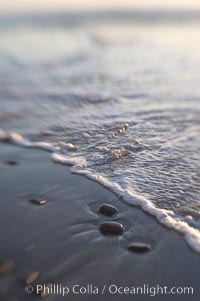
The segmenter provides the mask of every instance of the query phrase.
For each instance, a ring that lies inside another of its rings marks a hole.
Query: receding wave
[[[42,142],[32,142],[26,139],[18,133],[7,133],[0,129],[0,141],[8,142],[17,145],[24,147],[31,148],[35,148],[42,149],[51,153],[51,157],[54,162],[66,165],[72,166],[71,170],[73,174],[74,173],[86,176],[88,178],[99,183],[110,190],[119,197],[122,201],[126,202],[131,205],[141,207],[142,210],[149,214],[153,216],[163,225],[174,230],[183,235],[186,241],[191,248],[198,253],[200,253],[200,230],[195,227],[195,221],[192,220],[191,217],[182,217],[177,215],[173,211],[159,208],[156,207],[149,199],[133,190],[132,188],[124,188],[118,183],[94,171],[88,169],[89,162],[82,156],[78,154],[74,154],[70,151],[75,147],[71,143],[65,144]],[[65,151],[63,152],[63,146]]]

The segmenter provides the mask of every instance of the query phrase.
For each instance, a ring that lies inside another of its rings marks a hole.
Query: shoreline
[[[28,300],[24,292],[24,283],[19,280],[23,270],[28,268],[40,271],[41,279],[72,287],[76,283],[82,286],[89,284],[101,286],[105,284],[116,284],[122,286],[147,285],[192,286],[197,292],[199,285],[198,280],[200,273],[198,268],[199,256],[189,249],[182,236],[162,226],[152,217],[145,213],[139,208],[130,206],[122,202],[109,191],[97,183],[90,181],[86,178],[71,174],[68,167],[51,163],[47,154],[38,150],[29,150],[6,144],[1,143],[0,154],[0,167],[2,171],[0,178],[1,206],[0,226],[3,231],[0,241],[2,246],[0,253],[0,260],[6,257],[13,259],[16,264],[16,268],[0,280],[0,293],[19,298],[19,300]],[[108,220],[117,221],[124,225],[125,230],[122,236],[112,237],[105,237],[100,233],[99,228],[100,222]],[[151,244],[152,250],[145,254],[134,254],[127,249],[128,244],[135,241],[139,241]],[[119,211],[117,215],[112,218],[108,218],[98,213],[98,208],[103,203],[109,203],[115,206]],[[37,206],[28,201],[33,197],[42,197],[48,201],[44,206]],[[120,300],[120,295],[107,295],[102,297],[97,295],[96,300]],[[88,300],[88,295],[71,295],[69,300]],[[170,296],[170,300],[175,300],[179,297],[183,300],[188,300],[188,295]],[[48,300],[63,300],[63,296],[50,296]],[[17,165],[7,165],[8,160],[17,160]],[[149,296],[140,296],[141,300],[148,300]],[[126,296],[127,300],[131,300],[134,296]],[[198,300],[198,293],[194,296],[194,300]],[[35,300],[34,295],[31,300]]]
[[[89,172],[87,169],[83,170],[77,168],[87,166],[85,158],[76,156],[72,156],[68,157],[62,153],[62,145],[58,144],[53,144],[46,142],[32,142],[26,139],[18,133],[13,132],[9,134],[0,129],[0,141],[9,142],[14,145],[32,149],[39,149],[47,151],[51,153],[51,159],[56,163],[63,165],[71,166],[71,173],[79,175],[84,175],[85,177],[98,183],[113,193],[120,198],[126,203],[130,205],[139,207],[146,213],[152,216],[162,225],[177,232],[182,235],[183,235],[185,240],[191,249],[200,255],[200,230],[195,228],[191,226],[191,220],[186,217],[181,217],[177,216],[174,212],[169,210],[158,208],[149,200],[141,195],[134,191],[130,191],[127,189],[122,189],[120,185],[114,182],[110,181],[106,178],[98,174]],[[68,149],[69,145],[66,144],[64,147]],[[70,145],[70,150],[73,146],[74,145]]]

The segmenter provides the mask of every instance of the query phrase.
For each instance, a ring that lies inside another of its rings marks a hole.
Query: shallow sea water
[[[162,223],[186,235],[186,239],[192,248],[200,252],[200,157],[200,91],[199,87],[200,77],[200,44],[198,40],[200,23],[145,23],[106,21],[90,21],[76,26],[48,24],[48,26],[21,23],[16,26],[3,26],[0,30],[0,70],[2,75],[0,79],[0,127],[4,133],[17,132],[30,141],[39,141],[48,142],[55,147],[53,159],[62,163],[75,164],[73,172],[82,173],[109,188],[129,203],[141,206],[144,210],[153,215]],[[18,143],[20,139],[14,137],[11,141]],[[71,149],[68,143],[72,143],[75,147]]]

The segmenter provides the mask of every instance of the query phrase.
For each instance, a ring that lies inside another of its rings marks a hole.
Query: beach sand
[[[14,261],[16,266],[0,278],[0,300],[39,300],[39,296],[24,294],[25,284],[22,279],[26,271],[38,271],[40,275],[37,281],[62,285],[71,288],[76,284],[82,287],[91,284],[98,287],[100,292],[104,286],[114,284],[121,287],[128,287],[149,285],[154,286],[158,285],[172,287],[186,286],[194,288],[194,295],[160,295],[152,298],[158,300],[199,300],[200,291],[199,286],[200,273],[199,264],[199,255],[194,253],[186,244],[182,236],[161,226],[154,218],[142,212],[142,210],[123,203],[113,194],[98,184],[83,177],[71,174],[68,167],[54,164],[50,159],[49,154],[38,150],[29,150],[7,144],[0,143],[0,227],[1,231],[0,240],[0,262],[6,259]],[[70,292],[67,296],[51,295],[46,299],[50,300],[152,300],[150,296],[146,295],[138,296],[130,295],[110,294],[106,290],[104,295],[74,294]],[[99,231],[99,223],[109,220],[118,221],[124,225],[126,231],[120,236],[109,237],[102,235]],[[136,254],[127,250],[128,245],[135,241],[149,243],[152,247],[151,251],[144,254]],[[103,216],[98,211],[99,205],[109,203],[118,208],[118,214],[111,218]],[[35,198],[44,199],[47,203],[43,205],[38,205],[29,201]],[[8,162],[15,160],[17,164],[8,164]]]

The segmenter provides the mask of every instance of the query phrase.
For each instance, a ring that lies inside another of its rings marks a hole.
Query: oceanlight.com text
[[[72,287],[64,286],[60,284],[53,284],[49,283],[47,284],[37,284],[35,287],[31,285],[27,285],[25,288],[25,292],[28,294],[32,294],[34,292],[39,295],[59,295],[64,296],[72,294],[77,295],[102,295],[106,294],[111,295],[147,295],[153,297],[157,295],[194,295],[194,288],[189,286],[180,287],[172,286],[173,287],[156,285],[154,286],[146,284],[140,286],[119,286],[115,284],[112,284],[100,286],[91,284],[88,284],[84,286],[77,284],[73,285]]]

